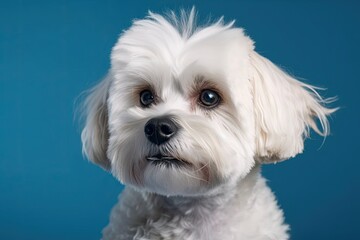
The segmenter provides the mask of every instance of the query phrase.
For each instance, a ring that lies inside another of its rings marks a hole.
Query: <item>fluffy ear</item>
[[[328,100],[323,100],[317,92],[315,87],[310,85],[305,84],[291,77],[267,59],[253,51],[250,55],[250,63],[252,67],[251,75],[251,79],[253,87],[253,98],[255,115],[256,133],[256,156],[257,160],[263,163],[269,163],[284,160],[294,156],[303,151],[304,143],[304,139],[308,137],[310,128],[319,134],[325,136],[329,134],[329,124],[326,117],[337,109],[328,109],[322,105],[330,101]],[[321,126],[320,130],[317,125],[318,121]]]
[[[103,169],[110,170],[110,163],[107,157],[106,152],[107,151],[109,134],[108,129],[108,116],[107,103],[108,93],[111,77],[109,74],[108,76],[97,85],[94,88],[90,89],[86,98],[83,105],[83,108],[85,120],[85,125],[82,131],[81,138],[82,139],[83,151],[87,158],[93,162],[100,165]]]

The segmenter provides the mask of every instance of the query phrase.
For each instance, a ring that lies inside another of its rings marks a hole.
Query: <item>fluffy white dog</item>
[[[290,158],[302,152],[304,139],[308,136],[310,128],[325,136],[329,131],[327,116],[335,110],[324,107],[326,101],[321,98],[314,87],[297,81],[254,50],[254,42],[239,28],[233,27],[233,22],[224,24],[222,19],[207,26],[196,26],[194,9],[188,14],[182,11],[179,17],[172,13],[166,17],[152,13],[144,20],[136,20],[131,28],[122,34],[111,53],[111,68],[107,77],[91,91],[85,102],[86,123],[82,133],[83,151],[90,160],[108,170],[126,186],[111,214],[110,222],[103,232],[103,239],[171,239],[192,240],[209,239],[226,240],[230,239],[261,240],[270,239],[277,240],[288,239],[288,226],[284,222],[283,212],[279,208],[273,194],[260,174],[260,164],[272,163]]]

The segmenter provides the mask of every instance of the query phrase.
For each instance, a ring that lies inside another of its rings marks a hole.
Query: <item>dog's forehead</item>
[[[112,70],[115,74],[118,72],[127,73],[131,75],[147,81],[162,88],[171,88],[179,90],[186,88],[193,83],[197,76],[201,75],[209,78],[214,81],[227,78],[218,77],[226,75],[234,64],[234,62],[240,64],[242,58],[253,48],[252,41],[244,35],[243,30],[239,28],[233,28],[228,25],[215,24],[195,31],[190,36],[183,36],[179,30],[168,22],[161,22],[150,20],[142,20],[134,25],[120,37],[112,52]]]

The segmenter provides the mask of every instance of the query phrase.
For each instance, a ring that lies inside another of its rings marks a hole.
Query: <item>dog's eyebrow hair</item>
[[[193,84],[193,88],[196,92],[196,90],[201,90],[205,88],[215,89],[221,92],[225,91],[215,82],[210,79],[205,77],[206,76],[200,75],[196,75],[198,76],[195,76]]]
[[[207,86],[211,87],[218,88],[218,84],[213,80],[215,79],[207,77],[203,75],[196,75],[194,78],[194,85],[195,87],[202,86]]]
[[[205,77],[202,75],[197,75],[196,77],[195,75],[194,82],[196,85],[198,84],[202,84],[201,83],[205,82]]]
[[[200,90],[198,89],[202,88],[210,83],[210,81],[206,80],[204,76],[200,75],[198,75],[194,77],[193,85],[193,89],[196,90]]]

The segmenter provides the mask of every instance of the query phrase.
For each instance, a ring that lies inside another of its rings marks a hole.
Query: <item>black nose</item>
[[[170,139],[171,137],[175,135],[178,130],[177,126],[172,119],[168,116],[164,116],[164,117],[153,118],[148,121],[145,125],[144,130],[145,134],[149,141],[155,144],[160,145],[164,143]]]

